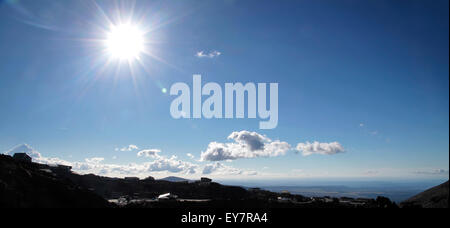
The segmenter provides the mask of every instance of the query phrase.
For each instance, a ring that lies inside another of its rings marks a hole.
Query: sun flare
[[[107,35],[105,43],[108,54],[112,57],[116,59],[125,60],[130,60],[139,59],[140,55],[144,52],[145,46],[144,33],[140,30],[138,26],[130,24],[122,24],[115,26],[111,26],[111,28]]]

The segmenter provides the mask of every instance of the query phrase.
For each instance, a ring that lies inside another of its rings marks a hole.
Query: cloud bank
[[[302,153],[303,156],[307,156],[315,154],[328,155],[332,155],[345,152],[345,151],[342,145],[338,142],[322,143],[316,141],[312,143],[308,142],[304,143],[299,143],[296,148],[298,152]]]
[[[74,162],[67,164],[73,166],[73,170],[82,173],[94,173],[109,176],[125,176],[129,175],[138,176],[145,174],[149,175],[155,172],[165,172],[183,174],[197,174],[198,165],[180,160],[175,156],[168,158],[164,156],[158,156],[152,161],[141,163],[140,164],[132,163],[123,165],[113,164],[109,164],[103,163],[104,158],[91,158],[85,159],[85,162]]]
[[[83,162],[72,162],[57,158],[44,157],[40,153],[30,146],[26,144],[16,146],[5,153],[12,156],[15,153],[26,153],[32,158],[34,162],[51,165],[65,165],[72,166],[73,171],[83,174],[93,173],[106,176],[126,176],[130,175],[137,176],[141,176],[145,174],[149,175],[155,172],[165,172],[183,174],[194,174],[198,173],[198,165],[180,160],[175,156],[168,158],[158,154],[162,151],[158,149],[148,149],[142,150],[137,153],[137,156],[142,157],[147,157],[155,160],[147,162],[139,164],[134,163],[126,164],[110,164],[104,163],[105,158],[101,157],[86,158]],[[126,147],[128,152],[128,148],[134,149],[138,147]]]
[[[173,156],[169,158],[164,157],[160,156],[162,157],[158,157],[155,161],[148,163],[148,167],[147,171],[151,172],[154,171],[168,171],[174,173],[178,173],[182,172],[188,174],[195,174],[196,172],[196,168],[199,166],[188,162],[178,160],[176,156]]]
[[[266,137],[255,132],[243,131],[231,133],[228,137],[229,140],[235,140],[231,143],[223,143],[213,142],[209,143],[208,147],[205,152],[201,152],[200,161],[215,161],[234,160],[244,158],[269,157],[274,157],[283,155],[292,147],[286,142],[282,142],[278,140],[274,141]]]
[[[222,175],[257,175],[257,172],[255,171],[249,171],[243,170],[229,166],[224,165],[218,162],[215,163],[209,164],[207,164],[203,169],[202,174],[209,175],[209,174]]]

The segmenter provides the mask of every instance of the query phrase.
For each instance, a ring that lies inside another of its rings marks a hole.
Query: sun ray
[[[90,26],[84,36],[77,39],[73,39],[83,44],[88,48],[90,63],[86,70],[84,79],[79,78],[85,81],[84,89],[79,96],[80,98],[98,82],[104,80],[112,79],[113,87],[118,87],[122,77],[128,77],[134,88],[134,92],[137,97],[146,92],[140,88],[142,83],[145,78],[149,78],[152,83],[163,92],[168,90],[162,84],[163,79],[158,79],[154,72],[155,67],[160,63],[185,74],[184,70],[164,58],[162,54],[158,52],[158,45],[165,43],[161,38],[160,31],[164,28],[186,16],[186,11],[181,15],[169,17],[163,16],[166,14],[159,14],[158,11],[151,13],[139,6],[136,1],[112,1],[113,4],[105,4],[92,0],[89,5],[91,12],[93,12],[96,20],[88,20],[82,21]]]

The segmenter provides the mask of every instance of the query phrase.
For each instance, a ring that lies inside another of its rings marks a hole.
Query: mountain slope
[[[401,207],[408,208],[414,207],[431,208],[448,208],[449,192],[449,180],[447,182],[429,189],[401,203]]]
[[[161,179],[160,180],[172,182],[183,182],[188,181],[190,180],[178,177],[172,176],[168,176],[170,177],[166,177]]]

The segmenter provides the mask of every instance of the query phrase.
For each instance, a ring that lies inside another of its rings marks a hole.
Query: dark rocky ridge
[[[448,208],[449,192],[449,180],[447,182],[429,189],[419,194],[418,194],[403,202],[400,205],[405,208]]]
[[[173,182],[190,182],[191,180],[186,179],[178,177],[172,176],[168,176],[170,177],[166,177],[158,180],[161,180]]]

